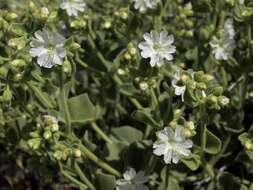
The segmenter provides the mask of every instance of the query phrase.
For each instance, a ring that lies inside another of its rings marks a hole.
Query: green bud
[[[80,158],[82,154],[80,150],[79,149],[75,149],[74,152],[74,154],[76,158]]]
[[[8,73],[9,69],[8,68],[4,66],[0,66],[0,78],[5,79],[7,78]]]
[[[197,82],[202,82],[203,80],[204,75],[205,75],[203,71],[199,71],[195,73],[195,78]]]
[[[52,137],[52,135],[51,131],[47,130],[43,133],[43,137],[47,140]]]
[[[117,70],[117,73],[120,75],[125,75],[126,73],[126,71],[120,68]]]
[[[202,90],[205,90],[207,87],[205,83],[201,82],[197,83],[196,82],[196,87]]]
[[[225,105],[229,104],[230,101],[229,98],[228,98],[225,96],[219,96],[218,98],[218,102],[220,106],[227,106]]]
[[[216,86],[213,90],[213,95],[218,96],[220,96],[223,92],[223,87],[219,86],[217,88]]]
[[[16,59],[12,61],[11,64],[12,66],[18,68],[23,67],[27,64],[26,63],[23,59]]]
[[[13,80],[17,82],[18,82],[23,79],[23,74],[21,73],[17,73],[16,75],[15,73]]]
[[[72,69],[71,63],[66,59],[64,62],[62,67],[63,71],[63,72],[67,73],[71,73]]]
[[[11,21],[19,17],[18,16],[16,13],[10,12],[11,13],[7,13],[6,18],[8,21]]]
[[[212,95],[210,96],[208,96],[207,99],[207,103],[211,104],[209,105],[214,105],[215,103],[215,106],[218,102],[218,98],[216,96]]]
[[[51,126],[52,132],[55,132],[59,130],[59,125],[58,124],[54,124]]]
[[[39,138],[40,136],[39,132],[37,131],[33,131],[35,132],[31,132],[29,133],[32,138]]]
[[[10,86],[7,86],[3,93],[3,101],[7,102],[11,101],[12,97],[12,92],[9,87]]]
[[[49,11],[47,7],[42,7],[40,11],[40,18],[44,20],[45,19],[47,19],[50,13],[49,12]]]
[[[77,43],[74,42],[70,44],[70,50],[75,50],[80,48],[81,46]]]
[[[139,83],[139,86],[140,90],[144,91],[148,89],[149,86],[147,82],[143,81]]]
[[[186,128],[187,128],[192,131],[193,130],[195,130],[195,127],[193,122],[191,121],[186,121],[188,122],[184,122],[186,123],[184,124]]]
[[[244,146],[247,150],[251,150],[252,148],[252,144],[250,140],[248,140],[244,143]]]
[[[39,148],[41,144],[41,139],[39,138],[35,138],[28,140],[28,142],[27,142],[30,147],[35,150]]]

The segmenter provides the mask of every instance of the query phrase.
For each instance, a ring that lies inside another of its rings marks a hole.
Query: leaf
[[[83,94],[76,96],[69,99],[68,100],[67,102],[69,109],[70,114],[71,122],[76,123],[83,123],[94,120],[96,117],[96,110],[92,103],[91,102],[87,94]]]
[[[170,94],[170,96],[166,91],[165,93],[161,94],[159,98],[160,112],[162,118],[164,122],[165,123],[169,123],[173,118],[172,101],[173,95]]]
[[[130,143],[141,141],[143,137],[143,133],[139,130],[129,126],[122,126],[124,127],[113,128],[112,130],[112,134],[120,141],[126,142],[128,144],[132,144]]]
[[[216,154],[220,151],[221,147],[221,140],[207,129],[206,130],[206,145],[204,151],[210,154]]]
[[[121,93],[127,96],[133,96],[137,94],[138,93],[139,93],[138,89],[135,88],[132,84],[128,83],[126,84],[124,84],[120,86],[119,87]]]
[[[187,167],[193,171],[198,169],[200,165],[201,162],[200,157],[199,155],[193,154],[189,157],[188,157],[181,158],[181,160]]]
[[[162,126],[157,123],[152,117],[152,115],[151,115],[149,110],[148,109],[144,109],[142,110],[138,110],[132,114],[133,118],[140,122],[145,123],[143,124],[149,125],[155,128],[161,128]]]
[[[232,175],[232,174],[227,172],[223,172],[219,177],[218,179],[219,187],[220,185],[222,190],[228,190],[226,189],[232,190],[236,190],[240,189],[240,180]]]
[[[31,82],[29,82],[27,83],[29,87],[30,87],[33,92],[35,96],[39,101],[45,108],[52,109],[54,106],[53,102],[49,95],[44,92],[38,87],[37,87],[35,83]]]
[[[116,181],[114,176],[107,174],[105,174],[101,172],[97,172],[96,176],[97,176],[98,183],[99,187],[99,190],[114,190],[116,185]]]
[[[107,143],[106,146],[108,150],[108,154],[109,153],[107,157],[106,156],[106,160],[111,161],[115,160],[119,160],[120,158],[120,154],[127,145],[125,143],[119,142],[115,142],[113,143]]]

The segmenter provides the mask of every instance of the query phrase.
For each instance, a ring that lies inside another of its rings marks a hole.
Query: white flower
[[[140,11],[141,12],[145,12],[148,8],[153,9],[155,8],[158,2],[158,0],[134,0],[135,4],[134,3],[134,8]]]
[[[66,10],[68,15],[71,16],[76,16],[78,15],[78,11],[83,12],[86,6],[86,3],[82,0],[62,0],[62,2],[60,6],[62,10],[63,9]]]
[[[140,172],[136,173],[135,169],[131,168],[128,168],[126,172],[123,175],[124,178],[116,181],[116,190],[148,190],[149,188],[143,184],[146,183],[148,180],[148,178],[143,171],[138,171]]]
[[[225,21],[224,32],[220,38],[218,39],[217,37],[213,37],[211,42],[209,43],[212,49],[212,53],[214,54],[215,59],[220,60],[228,60],[232,55],[235,48],[236,44],[234,39],[235,33],[233,26],[233,22],[230,18]]]
[[[30,51],[29,51],[32,57],[38,57],[37,62],[38,65],[42,67],[49,68],[50,68],[55,65],[62,65],[63,59],[66,55],[66,51],[64,47],[65,38],[58,33],[54,32],[50,32],[45,30],[41,31],[39,31],[35,32],[35,38],[33,38],[30,44],[31,48]]]
[[[172,81],[172,86],[174,87],[175,91],[175,95],[180,96],[180,94],[183,102],[184,102],[184,94],[186,90],[186,86],[184,85],[179,86],[178,83],[179,82],[181,78],[181,74],[179,70],[177,70],[174,75],[174,79]],[[188,69],[187,71],[193,80],[195,73],[192,69]]]
[[[186,86],[185,85],[181,86],[180,86],[176,83],[178,83],[179,80],[180,82],[181,76],[179,69],[174,75],[174,79],[172,81],[172,83],[171,83],[175,90],[175,95],[179,96],[181,95],[182,100],[184,103],[184,95],[186,88]]]
[[[158,139],[153,145],[154,150],[153,151],[154,154],[159,156],[164,155],[164,160],[166,164],[171,163],[171,162],[176,164],[182,156],[189,156],[191,153],[190,148],[192,148],[193,144],[194,143],[190,140],[185,138],[184,132],[183,131],[183,127],[177,125],[175,132],[171,127],[167,127],[163,129],[164,130],[158,132]]]
[[[144,58],[150,58],[150,63],[153,68],[156,64],[159,68],[164,63],[164,59],[168,60],[169,61],[173,60],[173,56],[172,54],[176,52],[176,47],[173,45],[174,39],[173,35],[168,35],[168,33],[164,31],[160,33],[159,33],[155,31],[151,31],[150,33],[145,33],[144,36],[145,41],[140,43],[138,46],[142,51],[141,52],[141,56]]]

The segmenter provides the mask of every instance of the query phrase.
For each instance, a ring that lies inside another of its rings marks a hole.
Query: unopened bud
[[[126,74],[125,70],[124,70],[120,68],[117,70],[117,73],[120,75],[125,75]]]
[[[47,130],[43,133],[43,136],[46,140],[52,137],[52,135],[51,131]]]
[[[143,81],[144,82],[139,83],[139,88],[143,91],[147,90],[149,86],[147,82]]]
[[[48,8],[46,7],[42,7],[40,11],[40,15],[42,19],[44,19],[48,18],[49,14],[50,14]]]
[[[225,96],[219,96],[218,99],[218,103],[222,106],[227,106],[225,105],[229,104],[230,101],[229,98],[228,98]]]
[[[80,150],[78,149],[77,148],[74,152],[74,154],[76,158],[80,158],[82,154]]]

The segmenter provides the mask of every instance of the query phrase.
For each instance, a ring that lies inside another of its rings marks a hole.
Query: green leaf
[[[143,137],[143,133],[139,130],[129,126],[122,126],[124,127],[113,128],[112,130],[112,134],[120,141],[126,142],[128,144],[132,144],[130,143],[141,141]]]
[[[116,185],[116,181],[114,176],[107,174],[105,174],[101,172],[97,172],[96,176],[97,176],[98,183],[99,187],[99,190],[114,190]]]
[[[52,109],[54,106],[53,102],[49,95],[41,90],[40,88],[36,86],[36,84],[32,82],[29,82],[27,83],[29,87],[30,87],[33,92],[35,96],[39,101],[45,108]]]
[[[219,186],[220,186],[222,190],[224,189],[225,190],[229,189],[230,190],[236,190],[240,189],[240,180],[232,175],[232,174],[227,172],[223,172],[219,177],[218,180]]]
[[[120,158],[120,154],[127,145],[125,143],[119,142],[115,142],[113,143],[107,143],[106,146],[108,150],[108,157],[107,155],[106,160],[111,161],[115,160],[119,160]]]
[[[189,157],[188,157],[181,158],[181,160],[187,167],[193,171],[198,169],[200,165],[201,162],[200,157],[199,155],[193,154]]]
[[[210,154],[216,154],[220,151],[221,147],[221,140],[207,129],[206,130],[206,145],[204,151]]]
[[[172,101],[173,95],[170,93],[169,95],[166,91],[165,93],[161,94],[159,98],[159,107],[161,116],[164,122],[165,123],[169,123],[173,118]]]
[[[94,120],[96,117],[96,110],[92,103],[91,102],[87,94],[82,94],[71,98],[67,101],[69,109],[70,114],[71,122],[76,123],[83,123]]]

